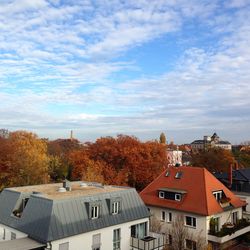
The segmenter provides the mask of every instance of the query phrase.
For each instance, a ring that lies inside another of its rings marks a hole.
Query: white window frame
[[[219,191],[214,191],[213,194],[217,201],[219,201],[222,197],[222,190],[217,190]]]
[[[185,216],[185,226],[192,227],[192,228],[196,228],[197,226],[197,218],[195,217],[189,216]],[[187,224],[187,217],[191,218],[191,225]],[[194,222],[195,220],[195,224]]]
[[[164,199],[165,194],[164,191],[159,191],[159,198]]]
[[[165,223],[166,219],[166,211],[161,211],[161,221],[164,221]]]
[[[119,213],[120,203],[119,201],[116,201],[112,203],[112,214],[118,214]]]
[[[168,212],[167,221],[169,223],[173,222],[172,221],[172,213],[170,212]],[[171,221],[170,219],[171,216]]]
[[[120,250],[121,242],[121,229],[119,228],[115,229],[113,231],[113,250]],[[115,237],[117,233],[118,237],[119,236],[118,238]]]
[[[175,194],[175,200],[177,201],[181,201],[181,194]],[[179,197],[179,198],[178,199],[178,197]]]
[[[92,206],[91,209],[91,219],[95,219],[99,218],[99,206],[95,205],[96,206]]]
[[[232,211],[232,215],[231,219],[233,224],[236,224],[238,220],[238,211],[234,211],[233,213]]]

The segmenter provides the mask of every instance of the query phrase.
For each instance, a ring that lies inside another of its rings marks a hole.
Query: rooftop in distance
[[[9,190],[18,192],[23,193],[28,193],[41,196],[45,198],[53,200],[62,199],[67,199],[72,197],[83,196],[95,195],[96,194],[113,192],[122,190],[127,189],[127,187],[109,186],[104,186],[99,183],[85,182],[77,181],[75,182],[70,182],[70,187],[71,191],[65,191],[65,189],[63,189],[63,184],[61,183],[47,184],[40,185],[26,186],[19,187],[7,188]]]

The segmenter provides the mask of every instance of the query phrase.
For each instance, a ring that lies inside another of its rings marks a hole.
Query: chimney
[[[228,174],[229,187],[231,188],[232,186],[232,178],[233,164],[230,164]]]
[[[235,170],[238,170],[239,169],[238,162],[236,161],[234,162]]]

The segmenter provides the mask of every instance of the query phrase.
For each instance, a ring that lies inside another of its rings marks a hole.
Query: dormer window
[[[91,219],[95,219],[99,217],[99,206],[92,206],[91,209]]]
[[[120,202],[118,201],[116,201],[112,203],[112,214],[118,214],[120,209]]]
[[[221,190],[219,191],[214,191],[213,194],[217,201],[220,201],[222,198],[222,191]]]
[[[164,199],[164,192],[163,191],[159,191],[159,198]]]
[[[180,201],[181,199],[181,194],[175,194],[175,199],[176,201]]]

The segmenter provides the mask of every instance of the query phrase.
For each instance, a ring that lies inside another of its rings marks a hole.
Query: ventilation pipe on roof
[[[65,190],[67,191],[71,191],[71,184],[68,180],[64,179],[66,180],[63,180],[63,188],[67,189]]]

